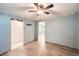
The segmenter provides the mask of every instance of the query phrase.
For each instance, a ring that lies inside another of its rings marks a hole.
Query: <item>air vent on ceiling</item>
[[[25,24],[28,26],[32,26],[32,24]]]

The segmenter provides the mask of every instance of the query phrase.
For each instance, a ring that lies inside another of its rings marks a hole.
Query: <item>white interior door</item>
[[[24,41],[23,28],[23,22],[18,21],[16,20],[12,20],[11,23],[11,48],[13,49],[19,46],[23,45]]]
[[[35,37],[34,39],[35,29],[35,23],[32,21],[30,21],[24,20],[24,43],[26,44],[32,41],[34,41]]]

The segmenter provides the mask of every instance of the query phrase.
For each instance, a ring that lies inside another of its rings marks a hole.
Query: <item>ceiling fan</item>
[[[35,10],[30,10],[27,12],[37,12],[37,16],[38,16],[43,13],[48,14],[50,14],[49,10],[48,12],[47,10],[55,6],[53,4],[49,4],[49,5],[45,7],[45,5],[37,3],[34,3],[34,4],[36,8]]]

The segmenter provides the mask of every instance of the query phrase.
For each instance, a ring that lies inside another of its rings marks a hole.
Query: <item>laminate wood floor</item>
[[[46,42],[46,47],[42,48],[39,47],[37,41],[33,41],[35,42],[32,42],[23,46],[21,46],[8,52],[7,53],[2,55],[3,56],[79,56],[79,50],[66,47],[59,45],[51,43]]]

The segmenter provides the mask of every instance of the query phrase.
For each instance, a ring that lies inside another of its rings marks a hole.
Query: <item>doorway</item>
[[[38,23],[38,43],[40,48],[45,48],[45,22],[43,21],[39,22]]]
[[[20,46],[24,44],[24,37],[23,33],[24,35],[23,30],[23,22],[16,20],[11,20],[11,49],[14,49],[18,47],[19,46]]]

